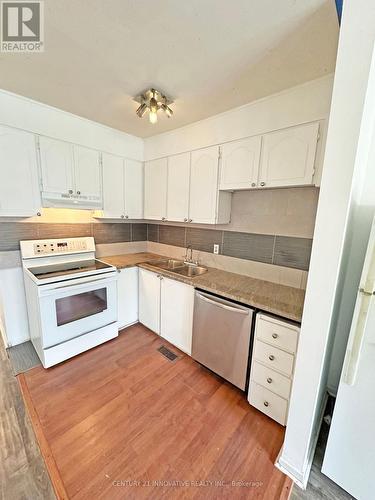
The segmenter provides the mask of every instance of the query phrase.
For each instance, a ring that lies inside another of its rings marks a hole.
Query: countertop
[[[169,257],[148,253],[138,253],[105,257],[100,259],[120,269],[122,268],[138,266],[187,284],[206,291],[215,293],[222,296],[294,321],[301,322],[305,294],[304,290],[254,278],[209,267],[207,272],[199,276],[191,277],[182,276],[167,270],[154,267],[149,262],[153,260],[164,259]]]

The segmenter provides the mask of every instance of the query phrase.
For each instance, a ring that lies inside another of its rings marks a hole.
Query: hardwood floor
[[[54,500],[55,496],[36,440],[19,390],[16,378],[13,376],[12,369],[5,350],[0,333],[0,498],[6,500],[30,499],[35,500]]]
[[[34,423],[43,434],[68,497],[76,499],[201,498],[227,498],[288,499],[292,482],[273,466],[283,441],[284,429],[249,405],[243,393],[210,372],[141,325],[135,325],[122,332],[118,338],[48,370],[38,367],[19,376],[28,400]],[[180,357],[172,363],[156,350],[164,343]]]

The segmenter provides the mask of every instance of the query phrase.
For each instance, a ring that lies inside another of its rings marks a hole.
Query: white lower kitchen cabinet
[[[248,397],[249,403],[282,425],[287,425],[289,402],[293,379],[295,360],[297,350],[300,327],[295,323],[277,318],[267,314],[259,313],[256,319],[255,334]]]
[[[191,355],[192,337],[193,310],[194,306],[194,287],[168,278],[162,277],[161,284],[161,313],[160,332],[161,336],[186,353]]]
[[[191,356],[193,314],[194,302],[194,287],[162,276],[156,273],[143,269],[139,269],[139,321],[144,325],[156,333],[159,334],[169,342]]]
[[[133,267],[131,268],[119,269],[118,272],[119,273],[117,285],[118,289],[118,328],[119,330],[133,324],[138,321],[138,267]]]
[[[139,269],[139,322],[158,334],[160,333],[160,278],[158,274],[144,269]]]
[[[26,217],[36,215],[41,206],[37,161],[37,152],[35,138],[33,134],[13,129],[9,127],[0,126],[0,216],[13,217]]]

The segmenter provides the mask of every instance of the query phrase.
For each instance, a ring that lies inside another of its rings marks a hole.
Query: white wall
[[[340,37],[324,165],[306,297],[290,407],[289,418],[283,450],[278,463],[285,471],[302,482],[307,481],[312,449],[318,428],[319,414],[326,388],[329,354],[329,339],[336,323],[337,307],[337,288],[340,283],[340,267],[352,203],[352,196],[357,182],[363,179],[362,169],[367,167],[360,162],[355,163],[372,53],[375,36],[375,3],[371,0],[345,1]]]
[[[324,120],[328,117],[332,91],[333,75],[326,76],[297,86],[212,117],[172,131],[145,139],[145,159],[148,160],[169,155],[201,148],[267,132],[311,121]],[[325,130],[323,130],[321,144],[324,143]]]
[[[142,139],[72,114],[12,93],[0,90],[0,123],[6,125],[74,143],[107,152],[138,160],[143,160],[144,143]],[[105,105],[104,102],[98,105]]]

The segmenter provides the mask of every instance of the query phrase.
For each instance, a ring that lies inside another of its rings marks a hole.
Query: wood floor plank
[[[204,498],[256,498],[270,500],[284,498],[292,482],[273,466],[283,440],[284,429],[250,406],[242,392],[209,371],[159,337],[140,325],[134,325],[121,333],[118,338],[49,370],[36,368],[24,374],[23,388],[29,401],[28,408],[35,412],[33,423],[40,427],[38,435],[56,468],[56,480],[61,481],[68,499],[77,499]],[[179,359],[171,363],[156,350],[163,344],[179,354]],[[248,482],[253,481],[253,485],[232,485],[231,480]]]

